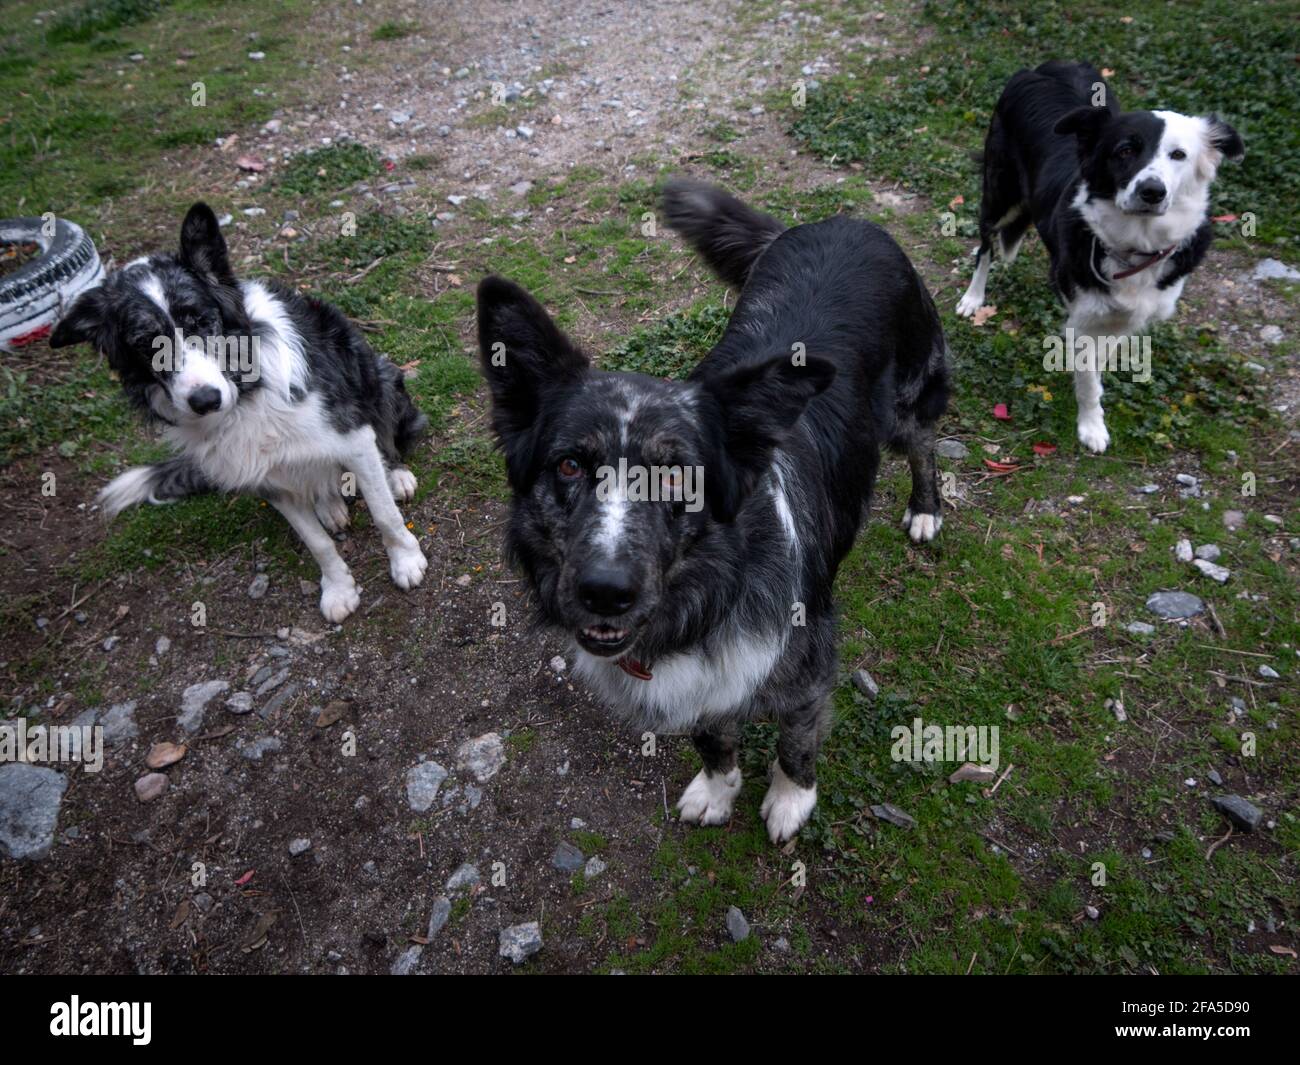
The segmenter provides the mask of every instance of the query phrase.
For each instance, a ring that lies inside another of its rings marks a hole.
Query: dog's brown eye
[[[1176,149],[1170,152],[1170,158],[1176,160],[1182,160],[1186,159],[1186,152],[1181,149]]]
[[[562,479],[569,480],[573,480],[582,476],[583,472],[581,464],[576,460],[571,457],[566,457],[561,460],[557,466],[557,473]]]

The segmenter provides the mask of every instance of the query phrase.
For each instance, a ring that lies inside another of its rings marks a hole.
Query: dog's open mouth
[[[583,648],[593,654],[601,656],[612,656],[625,649],[632,641],[634,634],[632,629],[605,624],[598,624],[585,627],[579,631],[577,638]]]

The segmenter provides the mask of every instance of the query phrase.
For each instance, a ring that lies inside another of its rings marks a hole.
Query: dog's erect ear
[[[1244,141],[1235,129],[1216,115],[1210,114],[1204,118],[1207,128],[1207,135],[1210,145],[1225,158],[1232,160],[1238,160],[1244,157],[1245,151]]]
[[[481,369],[491,392],[494,426],[505,447],[513,476],[517,471],[516,439],[531,427],[537,415],[544,393],[551,389],[573,383],[588,369],[588,360],[581,350],[558,328],[542,306],[520,286],[494,275],[482,280],[477,291],[477,314]]]
[[[234,287],[237,283],[229,263],[227,246],[215,214],[206,204],[201,202],[193,205],[188,212],[182,225],[180,240],[180,260],[185,267],[203,279],[214,284]]]
[[[49,338],[50,348],[60,348],[82,342],[98,343],[104,330],[109,325],[108,298],[103,288],[98,286],[80,294],[58,321]]]
[[[1060,135],[1072,135],[1077,137],[1081,147],[1085,148],[1095,144],[1102,130],[1112,117],[1112,112],[1106,107],[1085,106],[1069,112],[1060,119],[1054,128],[1054,132]]]
[[[717,401],[722,441],[729,467],[710,480],[706,474],[706,485],[711,486],[713,513],[720,521],[731,519],[770,461],[772,450],[781,443],[803,414],[809,402],[831,384],[836,372],[833,363],[813,356],[797,364],[790,355],[782,354],[763,362],[748,364],[705,380],[704,388]]]

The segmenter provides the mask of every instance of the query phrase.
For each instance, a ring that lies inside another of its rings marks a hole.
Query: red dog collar
[[[1155,253],[1148,259],[1138,265],[1112,275],[1112,280],[1117,280],[1127,278],[1141,272],[1165,259],[1174,251],[1177,245],[1172,245]]]

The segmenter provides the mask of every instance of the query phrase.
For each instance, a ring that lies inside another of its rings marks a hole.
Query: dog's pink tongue
[[[622,657],[617,660],[619,667],[626,673],[635,678],[645,681],[652,679],[652,674],[638,660],[628,657]]]

